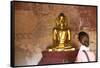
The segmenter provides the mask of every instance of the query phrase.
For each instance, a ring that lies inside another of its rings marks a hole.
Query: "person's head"
[[[78,34],[78,38],[80,42],[80,43],[87,47],[89,47],[89,35],[85,32],[81,32]]]

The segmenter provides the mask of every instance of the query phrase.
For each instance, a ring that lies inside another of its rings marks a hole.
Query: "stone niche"
[[[23,49],[29,45],[31,46],[29,48],[33,47],[33,51],[35,46],[39,48],[40,48],[41,51],[45,50],[47,46],[51,45],[52,43],[52,29],[55,25],[55,21],[56,17],[60,14],[59,13],[63,12],[68,18],[68,25],[71,30],[72,34],[72,39],[73,39],[75,34],[79,33],[80,31],[84,31],[88,33],[90,38],[90,44],[91,44],[90,46],[92,51],[95,52],[96,52],[96,45],[97,45],[96,41],[97,37],[97,34],[96,29],[97,31],[96,18],[97,17],[96,14],[97,10],[96,10],[97,8],[93,6],[83,6],[67,5],[51,4],[34,3],[19,2],[15,2],[13,6],[16,8],[14,8],[15,14],[15,43],[16,49],[20,47]]]

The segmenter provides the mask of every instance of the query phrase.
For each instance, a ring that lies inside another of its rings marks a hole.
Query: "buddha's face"
[[[60,29],[63,29],[64,27],[64,21],[63,23],[64,17],[62,16],[58,16],[58,21],[59,25],[58,25]]]
[[[57,27],[61,29],[67,28],[67,22],[65,22],[65,18],[66,19],[63,13],[61,13],[56,20]]]
[[[60,16],[59,20],[61,25],[61,23],[64,24],[65,23],[64,16]]]

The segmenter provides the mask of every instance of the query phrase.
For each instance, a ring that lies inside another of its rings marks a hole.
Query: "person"
[[[78,35],[79,44],[78,49],[79,47],[79,51],[75,62],[85,62],[96,61],[94,53],[90,51],[89,44],[89,35],[85,32],[80,32]]]

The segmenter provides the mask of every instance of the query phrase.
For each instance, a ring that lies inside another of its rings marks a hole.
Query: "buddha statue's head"
[[[56,26],[62,29],[67,28],[67,21],[66,23],[67,18],[65,17],[64,13],[60,13],[57,18],[56,21]]]

